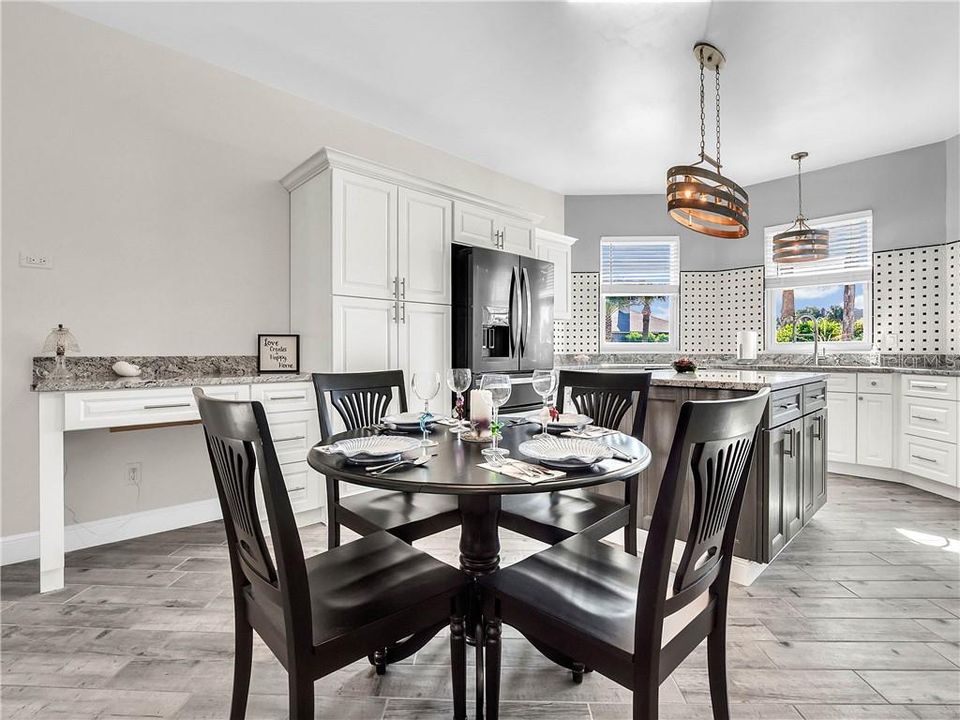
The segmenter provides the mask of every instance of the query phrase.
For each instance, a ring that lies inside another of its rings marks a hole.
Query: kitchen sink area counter
[[[798,370],[716,367],[698,368],[695,372],[679,373],[668,367],[643,365],[605,364],[588,366],[559,366],[559,369],[606,372],[640,372],[648,370],[652,373],[651,386],[658,387],[698,388],[718,390],[731,390],[754,391],[767,387],[776,390],[826,380],[825,370],[820,369]]]

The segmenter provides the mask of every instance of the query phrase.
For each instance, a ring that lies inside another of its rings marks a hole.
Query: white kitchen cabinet
[[[857,464],[889,468],[893,467],[893,400],[892,395],[863,393],[857,395]]]
[[[512,216],[465,202],[454,202],[454,239],[457,243],[481,247],[486,247],[527,256],[534,256],[534,224],[528,220]]]
[[[359,372],[399,368],[398,330],[398,303],[392,300],[344,297],[335,296],[332,300],[333,315],[330,348],[333,354],[332,370],[338,372]]]
[[[413,373],[420,371],[435,371],[441,374],[441,390],[430,404],[431,411],[440,414],[448,414],[451,408],[450,397],[445,380],[445,370],[451,367],[451,308],[447,306],[407,302],[400,305],[399,344],[400,366],[404,369],[407,382],[412,382]],[[420,409],[422,404],[408,387],[408,404],[411,409]]]
[[[953,443],[957,443],[958,431],[958,403],[953,401],[922,397],[904,396],[901,401],[900,428],[902,433],[931,438]]]
[[[566,320],[571,318],[572,278],[572,247],[577,239],[537,228],[535,239],[536,258],[553,263],[554,309],[554,319]]]
[[[828,391],[827,401],[828,415],[827,427],[828,431],[828,460],[834,462],[857,463],[857,394],[848,392],[836,392]]]
[[[453,204],[451,200],[427,193],[400,187],[399,192],[399,220],[398,249],[399,299],[416,302],[449,304],[451,300],[451,257]]]
[[[398,272],[398,186],[381,180],[338,169],[333,171],[331,204],[332,274],[332,290],[334,294],[387,299],[395,297]]]
[[[950,443],[928,438],[905,434],[901,436],[900,451],[900,466],[904,471],[942,483],[957,487],[960,483],[958,479],[958,450],[957,445]]]

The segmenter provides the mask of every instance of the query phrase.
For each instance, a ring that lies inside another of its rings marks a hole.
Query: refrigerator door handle
[[[525,355],[525,349],[531,328],[532,314],[532,302],[529,276],[526,268],[522,268],[521,273],[521,287],[524,294],[524,298],[522,306],[522,310],[524,317],[520,344],[521,348],[521,356]]]
[[[515,320],[519,298],[519,294],[517,286],[518,282],[518,268],[514,266],[511,272],[508,307],[508,324],[509,346],[510,357],[514,356],[518,342],[518,336],[516,329],[520,319]]]

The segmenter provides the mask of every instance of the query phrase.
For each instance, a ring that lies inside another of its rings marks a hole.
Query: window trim
[[[679,335],[680,286],[679,282],[680,264],[680,239],[677,234],[667,236],[601,236],[598,251],[600,262],[598,304],[598,347],[600,352],[637,354],[650,353],[677,352],[680,346]],[[605,321],[605,297],[618,295],[666,295],[670,301],[670,313],[669,326],[670,342],[660,343],[607,342],[604,337]],[[640,244],[673,244],[676,256],[677,284],[603,284],[603,245],[611,242],[618,242]]]
[[[872,300],[873,218],[873,209],[852,212],[812,219],[808,221],[812,228],[820,224],[833,223],[862,218],[869,216],[871,220],[870,244],[867,252],[869,269],[845,273],[836,270],[810,274],[805,276],[768,277],[768,245],[773,234],[789,228],[791,223],[764,227],[764,318],[766,347],[769,351],[790,354],[811,354],[813,345],[806,343],[780,343],[776,341],[776,324],[775,309],[777,293],[783,290],[814,286],[856,284],[864,287],[863,295],[864,301],[863,314],[864,340],[840,341],[826,341],[819,343],[825,352],[855,352],[868,351],[873,348]]]

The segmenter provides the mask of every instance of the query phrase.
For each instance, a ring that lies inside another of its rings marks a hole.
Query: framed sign
[[[300,361],[299,335],[293,334],[258,334],[258,372],[262,374],[279,373],[299,373]]]

